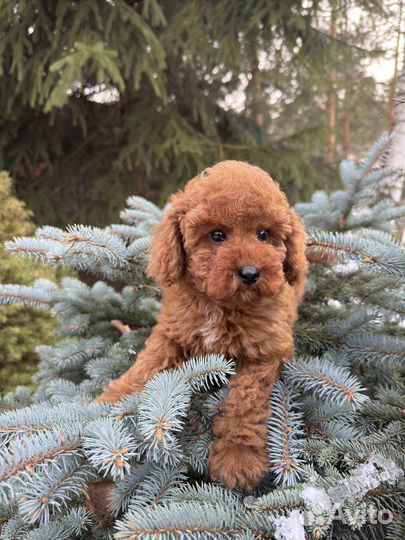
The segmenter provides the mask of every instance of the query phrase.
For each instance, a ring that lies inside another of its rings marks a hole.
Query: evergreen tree
[[[254,494],[231,491],[208,481],[207,458],[212,440],[211,424],[226,393],[227,378],[232,374],[232,360],[213,355],[190,360],[182,369],[163,372],[150,381],[143,392],[114,405],[95,404],[94,399],[109,380],[125,371],[134,361],[152,327],[160,299],[160,290],[144,276],[150,230],[161,218],[163,211],[141,197],[131,197],[121,217],[125,223],[102,229],[76,225],[63,230],[49,226],[38,228],[34,238],[17,238],[6,247],[12,253],[98,274],[101,279],[91,287],[69,277],[59,286],[41,279],[30,287],[5,284],[0,287],[0,301],[36,306],[48,305],[60,321],[61,339],[57,345],[38,348],[41,361],[34,393],[22,387],[2,399],[3,407],[11,409],[0,415],[1,456],[0,483],[2,534],[3,539],[117,538],[123,540],[227,538],[301,540],[307,537],[352,540],[382,538],[402,539],[404,525],[397,513],[405,509],[405,427],[403,422],[405,375],[404,297],[405,250],[394,238],[397,218],[405,216],[405,208],[379,195],[379,185],[392,172],[383,165],[390,138],[378,142],[364,162],[344,161],[340,168],[345,191],[315,193],[312,202],[295,206],[305,220],[309,236],[308,255],[313,264],[296,336],[296,356],[285,367],[271,398],[272,416],[269,422],[269,455],[272,463],[268,477]],[[90,483],[93,489],[102,477],[115,481],[110,519],[101,519],[85,495]],[[103,280],[112,280],[117,285],[115,290]]]
[[[39,312],[35,310],[23,310],[18,304],[12,307],[0,306],[0,392],[4,393],[19,384],[28,384],[36,364],[33,352],[34,347],[40,343],[50,343],[52,339],[52,330],[55,326],[46,312]],[[0,282],[13,282],[25,285],[30,284],[34,278],[41,278],[55,279],[56,275],[54,270],[35,262],[21,261],[9,254],[4,252],[4,243],[15,236],[32,234],[36,228],[30,220],[32,213],[26,209],[25,205],[12,194],[12,183],[8,174],[0,171],[0,248],[2,252],[0,258]]]
[[[163,199],[198,170],[224,158],[249,160],[270,170],[280,179],[291,200],[298,200],[325,181],[311,158],[319,140],[314,138],[314,122],[319,129],[321,115],[316,106],[306,115],[303,106],[315,103],[313,88],[306,80],[322,79],[335,46],[317,26],[317,16],[322,14],[326,2],[315,0],[304,6],[301,0],[268,1],[244,0],[233,1],[127,0],[57,0],[21,0],[0,3],[0,115],[1,119],[0,166],[11,171],[16,180],[18,193],[35,212],[38,222],[59,225],[73,222],[106,225],[122,205],[127,195],[134,192],[158,200],[163,188]],[[241,82],[251,76],[254,62],[261,54],[273,59],[263,75],[259,97],[261,109],[272,112],[268,124],[258,125],[248,106],[245,112],[234,112],[225,104],[232,92],[243,93]],[[354,3],[369,12],[378,8],[379,1],[358,0]],[[341,11],[349,8],[342,2]]]

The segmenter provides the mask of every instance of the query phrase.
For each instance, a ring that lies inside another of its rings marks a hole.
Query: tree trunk
[[[393,131],[395,137],[391,145],[387,163],[387,165],[397,171],[394,177],[391,188],[391,196],[397,203],[402,202],[404,198],[405,158],[405,65],[404,65],[401,76],[398,81],[398,97],[402,102],[394,107],[394,124]]]
[[[350,96],[349,91],[346,89],[344,104],[343,119],[343,153],[345,159],[349,158],[351,153],[351,131],[350,114],[351,114],[349,102]]]
[[[259,62],[256,54],[252,61],[251,70],[251,84],[253,97],[252,102],[251,118],[260,128],[264,127],[263,100],[263,90],[260,71],[259,66]]]
[[[351,92],[351,76],[346,72],[345,81],[345,92],[343,104],[343,154],[345,159],[349,159],[351,152]],[[348,15],[349,14],[345,13],[344,21],[344,25],[342,31],[346,42],[349,42],[348,19]]]
[[[403,12],[403,0],[400,0],[399,5],[399,13],[396,44],[394,62],[394,71],[392,79],[390,82],[389,91],[389,97],[387,115],[388,129],[389,131],[393,130],[394,126],[394,111],[395,105],[394,100],[397,84],[398,74],[398,70],[400,55],[401,28],[403,22],[402,18]]]
[[[327,102],[327,161],[330,163],[335,160],[336,138],[335,128],[336,130],[336,84],[337,76],[336,69],[332,68],[330,72],[330,78]],[[331,14],[330,37],[335,40],[337,36],[337,10],[333,8]]]

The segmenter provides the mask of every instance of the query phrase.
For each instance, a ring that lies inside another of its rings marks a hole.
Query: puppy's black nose
[[[253,266],[246,266],[239,269],[238,274],[242,282],[247,285],[251,285],[255,283],[256,283],[260,276],[260,272],[259,269]]]

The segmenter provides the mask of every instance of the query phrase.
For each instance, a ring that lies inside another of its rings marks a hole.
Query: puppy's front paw
[[[132,394],[138,393],[143,390],[143,385],[137,385],[134,383],[130,386],[126,384],[121,383],[120,379],[117,380],[113,381],[106,387],[101,395],[96,398],[96,402],[101,403],[116,403]]]
[[[214,443],[209,460],[209,466],[210,474],[212,479],[220,482],[230,489],[238,487],[248,492],[252,491],[264,478],[268,472],[269,466],[266,449],[260,448],[256,448],[249,446],[230,444],[220,439]]]
[[[105,404],[109,403],[116,403],[125,397],[125,396],[119,389],[115,389],[113,385],[111,384],[105,388],[102,394],[96,398],[96,402]]]

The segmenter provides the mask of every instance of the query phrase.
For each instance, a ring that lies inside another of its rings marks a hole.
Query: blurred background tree
[[[30,384],[31,377],[36,365],[36,356],[33,351],[35,346],[44,339],[49,345],[52,341],[52,331],[55,327],[54,323],[48,313],[35,310],[22,310],[18,305],[8,306],[2,305],[0,309],[0,394],[10,390],[17,384]],[[7,173],[0,171],[0,282],[4,283],[13,282],[23,285],[31,284],[33,279],[41,278],[55,279],[58,274],[55,270],[36,262],[28,261],[21,261],[4,251],[4,243],[16,236],[23,236],[34,232],[35,226],[30,220],[32,213],[26,209],[25,205],[12,194],[12,185],[11,180]]]
[[[335,169],[342,156],[358,150],[350,145],[368,145],[379,135],[386,119],[378,113],[387,102],[388,89],[379,87],[367,70],[367,61],[384,52],[386,36],[392,29],[387,22],[398,9],[398,1],[279,0],[191,0],[187,2],[176,0],[57,0],[20,0],[0,4],[0,166],[13,172],[18,195],[34,210],[38,223],[63,225],[70,222],[104,225],[114,220],[126,197],[134,192],[159,203],[203,167],[225,158],[250,160],[270,171],[281,183],[292,201],[308,199],[316,187],[334,188]]]

